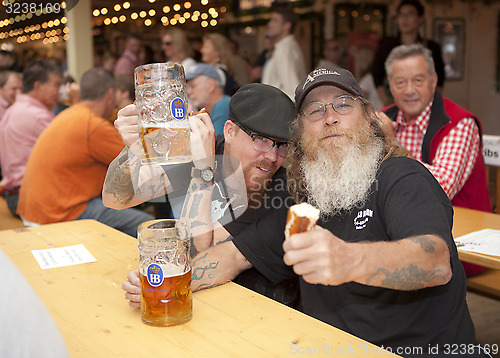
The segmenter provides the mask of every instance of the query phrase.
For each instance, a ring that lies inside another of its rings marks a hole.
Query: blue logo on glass
[[[163,273],[162,269],[159,265],[155,264],[150,264],[147,269],[147,277],[148,281],[151,286],[156,287],[161,285],[163,281]]]
[[[171,101],[170,106],[170,110],[173,117],[178,120],[183,120],[185,116],[185,105],[182,99],[178,97],[176,97]]]

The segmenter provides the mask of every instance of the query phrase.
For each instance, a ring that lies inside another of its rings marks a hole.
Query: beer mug
[[[136,103],[139,120],[139,132],[142,148],[141,162],[146,165],[155,164],[169,164],[187,162],[192,160],[190,144],[190,133],[187,113],[187,93],[185,76],[183,66],[176,63],[170,62],[166,63],[157,63],[140,66],[135,69],[135,89]]]
[[[156,326],[168,326],[180,324],[189,321],[192,315],[191,271],[190,260],[190,235],[186,221],[171,219],[150,220],[138,226],[139,269],[141,289],[141,318],[144,323]]]

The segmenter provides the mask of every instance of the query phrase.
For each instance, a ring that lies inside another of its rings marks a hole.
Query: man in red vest
[[[431,52],[419,44],[397,46],[392,50],[385,63],[389,84],[395,103],[382,111],[393,121],[389,122],[395,132],[388,131],[401,144],[406,147],[413,157],[422,162],[438,181],[451,200],[453,205],[491,212],[491,206],[486,177],[485,166],[482,154],[482,134],[481,125],[477,117],[440,94],[436,89],[437,77]],[[472,275],[482,270],[479,266],[464,264],[467,275]]]

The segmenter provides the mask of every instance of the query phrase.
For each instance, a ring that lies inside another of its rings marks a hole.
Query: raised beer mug
[[[168,62],[149,64],[137,67],[134,74],[136,103],[139,120],[139,132],[142,149],[141,160],[142,164],[169,164],[187,162],[192,160],[190,144],[190,135],[187,111],[187,93],[185,76],[183,66],[176,63]]]
[[[141,318],[144,323],[156,326],[168,326],[180,324],[189,321],[192,315],[191,269],[190,260],[190,235],[187,223],[181,220],[169,219],[161,219],[144,222],[138,226],[139,269],[141,289]]]

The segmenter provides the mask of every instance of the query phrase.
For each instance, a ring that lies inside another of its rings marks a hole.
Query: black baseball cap
[[[267,137],[282,141],[288,141],[290,137],[289,127],[295,116],[294,105],[291,99],[279,89],[273,86],[259,83],[253,83],[242,86],[231,98],[229,108],[229,119],[251,131]]]
[[[336,67],[329,68],[319,68],[312,71],[307,76],[296,88],[295,93],[296,111],[299,112],[306,95],[313,89],[321,85],[333,85],[342,89],[355,96],[364,97],[364,93],[355,79],[351,72],[345,69]]]

